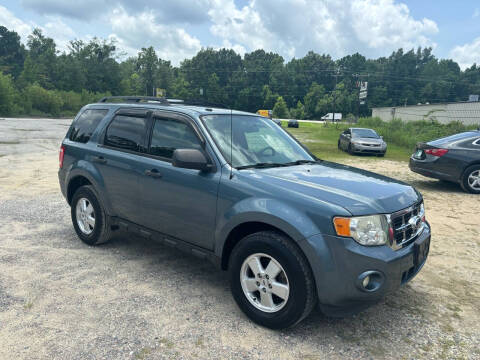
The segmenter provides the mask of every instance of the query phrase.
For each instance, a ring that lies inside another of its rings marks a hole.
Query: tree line
[[[465,101],[470,94],[480,94],[480,67],[475,64],[462,71],[457,63],[450,59],[437,59],[430,48],[395,51],[389,56],[370,60],[358,53],[334,60],[328,55],[310,51],[304,57],[287,61],[278,54],[258,49],[242,56],[230,49],[203,49],[190,59],[184,59],[178,67],[158,57],[153,47],[142,48],[136,56],[126,58],[114,41],[96,38],[89,41],[71,40],[67,51],[60,52],[53,39],[44,35],[40,29],[34,29],[27,39],[25,46],[16,32],[0,26],[0,116],[27,115],[73,115],[84,105],[107,95],[154,95],[159,88],[168,98],[194,99],[252,112],[262,109],[274,109],[274,116],[285,118],[317,119],[329,112],[339,112],[351,116],[365,116],[370,114],[372,107],[408,105],[422,103]],[[359,82],[368,82],[368,95],[364,105],[359,102]]]

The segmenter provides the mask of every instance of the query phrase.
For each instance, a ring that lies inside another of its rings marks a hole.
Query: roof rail
[[[122,100],[126,102],[134,102],[138,103],[143,102],[157,102],[162,104],[163,105],[170,105],[170,103],[167,99],[162,97],[142,96],[108,96],[103,98],[98,101],[100,103],[104,103],[109,102],[112,100]]]

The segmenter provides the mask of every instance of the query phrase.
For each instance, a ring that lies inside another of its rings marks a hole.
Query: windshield
[[[233,115],[232,120],[230,114],[223,114],[219,115],[207,115],[202,117],[202,119],[223,155],[229,164],[236,168],[253,166],[258,165],[285,165],[289,163],[306,161],[305,162],[315,161],[315,159],[281,128],[271,120],[257,116],[239,115]],[[233,145],[230,149],[231,137],[233,132]],[[230,128],[233,123],[233,129]],[[231,159],[231,152],[233,161]]]
[[[352,129],[352,131],[353,137],[364,138],[379,138],[379,136],[374,130],[368,129]]]

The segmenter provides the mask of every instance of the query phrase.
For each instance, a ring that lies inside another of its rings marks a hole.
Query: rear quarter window
[[[82,143],[86,143],[90,140],[91,136],[97,127],[101,120],[105,117],[109,110],[103,109],[86,109],[72,124],[71,129],[69,135],[69,140]]]

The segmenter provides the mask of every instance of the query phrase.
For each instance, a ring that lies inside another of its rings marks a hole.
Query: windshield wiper
[[[239,170],[251,168],[265,168],[276,167],[289,166],[285,163],[268,163],[262,162],[264,163],[259,163],[247,165],[236,167],[237,170]]]
[[[291,162],[290,162],[283,164],[286,166],[298,165],[307,164],[315,164],[319,162],[315,160],[311,160],[301,159],[303,160],[298,160]]]

